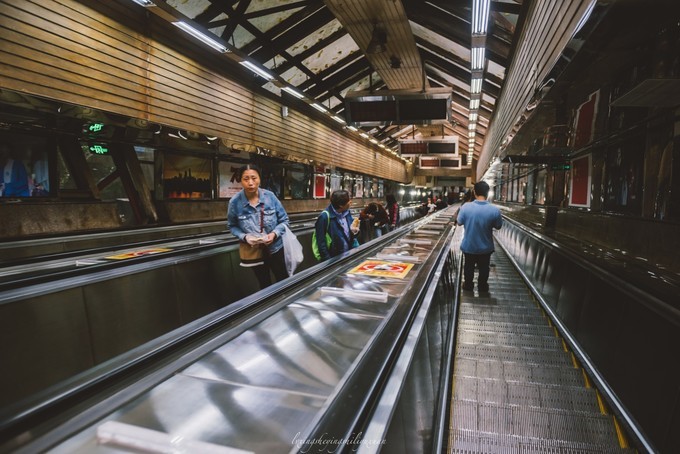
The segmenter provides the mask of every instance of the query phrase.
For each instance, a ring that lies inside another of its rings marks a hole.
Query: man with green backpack
[[[356,236],[359,231],[358,222],[355,222],[349,209],[351,204],[351,199],[349,193],[345,190],[336,190],[331,194],[330,205],[318,216],[315,226],[315,230],[312,236],[312,250],[317,260],[322,261],[341,254],[355,247],[359,246]]]

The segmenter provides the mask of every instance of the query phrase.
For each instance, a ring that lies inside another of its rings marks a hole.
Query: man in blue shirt
[[[462,205],[457,220],[458,224],[464,226],[464,237],[460,247],[465,256],[464,263],[464,290],[473,290],[474,269],[476,264],[479,270],[478,283],[478,291],[488,292],[488,282],[490,257],[494,250],[492,230],[502,228],[502,219],[500,210],[487,201],[490,186],[482,180],[474,185],[475,201]]]

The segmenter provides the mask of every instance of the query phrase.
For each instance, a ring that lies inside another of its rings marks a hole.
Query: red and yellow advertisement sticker
[[[148,249],[131,252],[124,253],[105,257],[106,259],[121,260],[135,258],[147,255],[157,254],[160,253],[172,251],[172,249],[166,248],[151,248],[153,249]]]
[[[367,260],[348,272],[351,274],[358,274],[372,276],[376,276],[396,278],[404,278],[415,264],[410,263],[406,263],[371,260]]]

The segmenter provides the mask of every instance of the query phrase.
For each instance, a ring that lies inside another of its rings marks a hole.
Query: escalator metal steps
[[[589,444],[578,443],[555,440],[536,439],[530,437],[506,435],[491,433],[480,434],[476,431],[471,431],[463,429],[457,429],[452,432],[457,444],[450,453],[455,454],[474,454],[478,453],[491,454],[635,454],[635,450],[608,446],[596,446]]]
[[[551,385],[571,386],[584,386],[584,378],[581,371],[573,367],[568,368],[553,366],[531,367],[511,362],[496,360],[478,360],[467,358],[456,358],[456,374],[461,376],[480,377],[510,381],[516,381],[524,383],[533,383]]]
[[[482,439],[487,437],[514,442],[521,440],[527,446],[539,447],[554,444],[581,448],[591,452],[603,452],[607,450],[614,452],[624,452],[617,444],[612,444],[612,440],[616,440],[616,432],[610,416],[593,413],[573,412],[516,405],[504,405],[457,400],[454,414],[453,425],[457,431],[481,434]],[[457,438],[453,452],[467,452],[461,449],[463,445]],[[493,452],[510,452],[512,444],[503,446],[503,450]]]
[[[564,351],[562,355],[554,355],[562,350],[534,349],[501,345],[473,344],[459,344],[457,348],[458,353],[458,357],[474,359],[486,359],[507,361],[528,364],[529,367],[556,366],[560,366],[567,367],[572,366],[572,360]]]
[[[612,416],[602,413],[595,390],[586,387],[586,380],[562,341],[505,254],[498,248],[491,261],[496,265],[491,268],[489,280],[490,292],[463,291],[459,309],[454,366],[450,453],[542,453],[619,453],[632,451],[622,448]]]
[[[564,386],[560,386],[493,379],[459,376],[455,376],[454,381],[454,399],[461,400],[469,399],[476,402],[491,403],[501,405],[521,405],[566,411],[600,413],[594,389],[584,388],[579,386],[575,386],[568,389]]]

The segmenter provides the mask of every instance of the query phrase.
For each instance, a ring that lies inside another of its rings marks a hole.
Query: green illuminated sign
[[[109,153],[109,149],[108,147],[104,145],[96,144],[97,145],[92,145],[88,148],[91,153],[100,155],[107,154]]]
[[[104,123],[92,123],[88,125],[88,131],[91,132],[97,133],[102,131],[104,127]]]
[[[559,164],[552,164],[551,166],[551,170],[556,171],[570,170],[571,168],[571,164],[569,163],[561,163]]]

